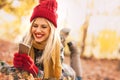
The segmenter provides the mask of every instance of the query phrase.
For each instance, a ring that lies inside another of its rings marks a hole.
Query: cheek
[[[49,35],[51,31],[51,30],[49,27],[48,32]]]
[[[34,27],[33,29],[32,27],[30,31],[31,33],[32,35],[35,31]]]
[[[50,34],[50,30],[47,31],[48,37]]]

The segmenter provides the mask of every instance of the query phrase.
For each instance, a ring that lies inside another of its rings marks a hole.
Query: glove
[[[14,67],[18,68],[22,68],[22,59],[21,54],[17,53],[16,54],[15,52],[13,61]]]
[[[22,54],[16,53],[14,56],[14,66],[17,68],[19,68],[29,72],[33,74],[34,76],[38,74],[38,69],[34,63],[33,59],[29,56],[26,54]]]
[[[21,55],[22,57],[23,69],[24,70],[25,70],[33,74],[33,75],[37,75],[38,73],[38,69],[36,65],[34,63],[33,59],[29,56],[27,54],[23,54]]]

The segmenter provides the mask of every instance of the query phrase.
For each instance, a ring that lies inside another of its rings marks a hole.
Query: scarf
[[[55,48],[52,52],[51,59],[50,60],[45,62],[46,61],[43,61],[44,71],[44,77],[45,79],[56,78],[56,80],[59,80],[60,77],[62,72],[62,69],[60,57],[60,45],[58,44],[56,44]],[[32,46],[29,54],[34,61],[35,56],[34,49],[35,48],[40,50],[44,50],[44,49],[46,45],[46,42],[38,43],[34,41],[32,41]]]
[[[44,50],[46,43],[46,41],[41,43],[37,43],[37,42],[33,40],[32,43],[31,49],[29,55],[29,57],[30,55],[32,59],[35,60],[34,58],[35,58],[34,48],[38,49],[39,50]]]

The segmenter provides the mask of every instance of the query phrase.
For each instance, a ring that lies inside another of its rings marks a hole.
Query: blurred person
[[[76,80],[82,80],[82,67],[80,59],[80,53],[77,46],[75,42],[71,41],[70,40],[67,44],[71,54],[70,55],[70,65],[75,72],[76,78]],[[70,32],[70,29],[68,28],[63,28],[62,30],[61,28],[60,34],[62,43],[64,47],[66,46],[65,43],[66,43],[66,39],[68,36]]]

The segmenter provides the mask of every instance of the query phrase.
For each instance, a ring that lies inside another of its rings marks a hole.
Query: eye
[[[47,28],[49,26],[45,25],[41,25],[42,28]]]
[[[32,27],[37,28],[38,26],[39,25],[33,24]]]

